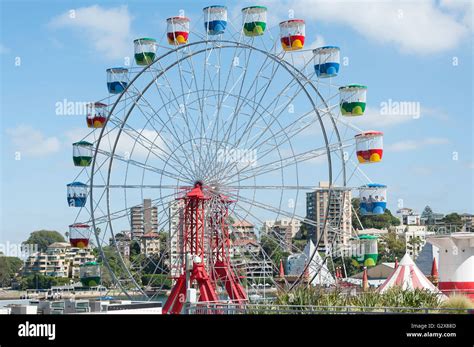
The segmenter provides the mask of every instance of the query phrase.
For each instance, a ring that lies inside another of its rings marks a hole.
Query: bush
[[[168,275],[160,274],[146,274],[141,277],[142,283],[144,286],[158,287],[162,289],[171,289],[172,282],[171,278],[168,277]]]
[[[454,294],[441,304],[441,308],[459,309],[459,311],[452,311],[452,313],[465,313],[465,310],[470,309],[474,309],[474,302],[468,297],[464,295],[458,294]]]
[[[353,296],[347,295],[337,290],[330,292],[325,292],[324,290],[314,287],[301,287],[288,293],[280,293],[277,297],[276,304],[281,305],[300,306],[342,306],[365,307],[406,307],[406,312],[413,312],[412,308],[439,308],[439,299],[438,294],[422,290],[407,291],[400,288],[393,288],[382,294],[374,291],[371,291]],[[299,308],[295,306],[295,309],[305,310],[304,307]]]
[[[48,289],[52,286],[58,286],[65,285],[70,283],[70,279],[66,277],[55,277],[47,276],[40,274],[33,274],[26,276],[22,277],[20,283],[20,287],[22,290],[31,289]]]

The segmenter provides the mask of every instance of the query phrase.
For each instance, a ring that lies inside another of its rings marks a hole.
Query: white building
[[[79,278],[79,269],[81,264],[96,260],[90,248],[82,248],[71,247],[69,243],[61,242],[55,242],[49,246],[45,252],[38,252],[31,255],[25,260],[23,271],[25,275],[37,273],[42,274],[46,276],[59,277]]]
[[[159,236],[161,236],[156,232],[148,232],[143,235],[140,239],[140,253],[145,255],[147,257],[154,255],[156,255],[160,253],[160,247],[161,245]]]
[[[170,273],[172,277],[177,277],[181,274],[182,266],[184,260],[182,252],[183,246],[183,227],[181,223],[184,215],[184,200],[175,200],[170,203],[168,208],[169,212],[169,236],[168,240],[169,244],[170,260]]]
[[[426,237],[435,233],[427,231],[427,226],[415,225],[406,225],[404,231],[406,246],[406,251],[412,259],[416,259],[421,252],[426,243]],[[413,242],[417,237],[420,242]]]
[[[240,221],[236,221],[232,224],[232,228],[231,229],[236,239],[254,240],[256,239],[255,228],[254,224],[244,220]]]
[[[157,207],[153,206],[152,205],[151,199],[144,199],[142,205],[135,206],[130,209],[131,227],[132,239],[138,239],[145,234],[151,232],[157,232],[158,226],[158,212]]]

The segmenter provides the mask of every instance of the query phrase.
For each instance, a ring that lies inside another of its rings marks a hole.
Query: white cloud
[[[20,125],[15,128],[5,130],[10,137],[10,138],[15,150],[19,152],[23,155],[34,157],[42,157],[59,151],[60,147],[60,141],[55,137],[47,137],[40,131],[28,125]]]
[[[387,146],[387,150],[394,152],[399,152],[415,150],[423,147],[435,145],[440,145],[449,143],[449,140],[445,138],[426,138],[418,140],[406,140],[394,143]]]
[[[314,0],[290,0],[279,4],[278,9],[282,16],[286,16],[289,9],[294,9],[296,17],[301,17],[310,20],[346,25],[367,38],[382,43],[390,43],[398,47],[402,52],[418,54],[430,54],[445,51],[457,47],[464,38],[468,37],[471,25],[466,23],[472,16],[472,7],[468,5],[460,8],[456,7],[454,13],[439,5],[434,0],[418,1],[408,1],[397,0],[384,2],[352,0],[340,1]],[[269,0],[264,1],[272,6],[275,11],[275,3]]]
[[[363,116],[359,117],[354,117],[349,120],[353,124],[359,127],[367,127],[379,129],[386,128],[394,126],[415,120],[413,116],[409,115],[381,114],[380,109],[373,107],[367,107],[365,111]]]
[[[127,6],[123,6],[111,8],[104,8],[95,4],[94,6],[79,8],[64,13],[52,19],[50,23],[51,27],[56,28],[71,28],[77,30],[83,38],[90,42],[96,51],[106,58],[111,59],[119,59],[127,56],[131,52],[132,38],[130,30],[132,18],[128,10]]]
[[[0,54],[6,54],[10,52],[10,49],[2,44],[0,44]]]

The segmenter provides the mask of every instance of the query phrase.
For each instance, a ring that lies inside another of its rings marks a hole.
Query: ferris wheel
[[[305,20],[291,18],[282,22],[275,28],[267,26],[267,7],[255,6],[243,8],[238,18],[228,19],[226,6],[211,6],[203,9],[202,17],[193,23],[183,15],[167,18],[167,30],[158,38],[145,37],[134,40],[134,65],[106,69],[108,96],[90,105],[85,124],[92,130],[72,145],[74,164],[81,170],[68,188],[68,204],[78,210],[75,220],[70,227],[69,237],[75,246],[86,248],[93,234],[102,260],[119,288],[128,296],[144,295],[151,299],[166,294],[165,313],[180,313],[189,285],[199,289],[199,301],[217,301],[223,298],[240,303],[248,301],[251,292],[263,283],[260,293],[277,287],[290,289],[301,283],[312,283],[325,270],[319,252],[324,243],[327,255],[332,244],[344,243],[355,235],[341,224],[351,215],[350,198],[353,190],[360,191],[360,210],[365,214],[381,214],[386,209],[386,185],[373,183],[361,169],[360,165],[381,162],[383,154],[383,133],[374,130],[364,131],[351,123],[351,117],[364,116],[367,87],[357,84],[338,84],[340,69],[340,49],[334,45],[305,50]],[[292,244],[292,238],[302,225],[321,231],[326,235],[308,243],[304,250]],[[328,202],[314,209],[319,216],[308,217],[307,209],[308,193],[325,192]],[[263,242],[273,244],[272,250],[294,260],[291,279]],[[339,201],[338,208],[334,211],[332,201]],[[334,274],[326,273],[330,280]]]

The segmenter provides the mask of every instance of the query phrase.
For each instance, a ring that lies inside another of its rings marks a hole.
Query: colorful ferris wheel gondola
[[[365,164],[366,163],[376,163],[382,161],[383,151],[383,132],[377,131],[369,130],[356,135],[355,137],[356,143],[356,152],[359,163]]]
[[[387,203],[387,186],[382,184],[373,183],[370,183],[359,188],[360,212],[363,215],[379,215],[384,213],[386,209]]]
[[[141,66],[145,66],[151,64],[155,60],[157,48],[157,44],[155,39],[151,38],[141,38],[134,40],[134,56],[136,64]]]
[[[86,119],[87,125],[90,128],[102,128],[104,125],[107,119],[107,114],[108,110],[107,109],[107,105],[101,102],[94,102],[96,103],[91,103],[87,105],[88,110]]]
[[[292,19],[290,20],[284,21],[279,24],[280,30],[280,39],[282,47],[286,51],[292,51],[301,49],[304,47],[305,39],[305,21],[301,19]]]
[[[218,35],[224,33],[227,25],[227,7],[219,5],[214,5],[203,8],[204,19],[204,23],[206,31],[208,35]]]
[[[363,234],[357,238],[353,240],[353,246],[352,264],[355,266],[360,267],[362,266],[371,267],[376,265],[378,260],[378,237],[373,235]]]
[[[338,74],[340,66],[340,48],[336,46],[323,46],[325,47],[320,47],[313,50],[314,63],[314,67],[315,71],[317,77],[322,78],[334,77]]]
[[[69,226],[69,240],[72,247],[83,248],[87,248],[89,244],[91,228],[86,224],[76,223]]]
[[[362,85],[355,84],[351,84],[339,88],[340,96],[340,108],[342,116],[361,116],[364,114],[366,106],[366,101],[367,87]]]
[[[71,207],[84,207],[87,201],[88,187],[87,185],[81,182],[74,182],[67,184],[67,197],[68,205]]]
[[[110,94],[118,94],[122,93],[127,86],[128,82],[128,69],[121,67],[117,67],[113,68],[106,69],[107,75],[107,87]]]
[[[97,286],[99,285],[101,281],[100,266],[97,262],[93,261],[92,261],[84,263],[80,267],[80,280],[83,286],[88,287],[92,287]]]
[[[73,143],[73,161],[75,166],[82,167],[87,167],[91,165],[93,154],[93,144],[89,142],[85,141],[78,141],[80,142]]]
[[[188,42],[190,27],[190,19],[186,17],[177,16],[175,17],[171,17],[167,19],[167,37],[169,45],[180,45],[185,44]]]
[[[245,35],[249,37],[259,36],[264,34],[266,28],[267,22],[267,7],[263,6],[249,6],[251,7],[246,7],[242,9],[243,23],[243,30]]]

